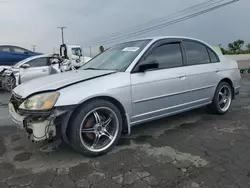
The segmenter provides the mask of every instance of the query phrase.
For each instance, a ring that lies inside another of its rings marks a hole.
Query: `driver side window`
[[[30,61],[24,64],[29,64],[31,68],[32,67],[37,67],[48,66],[49,63],[48,58],[37,58],[39,59],[35,59]]]
[[[11,51],[10,47],[0,47],[0,51],[5,52],[11,52]]]
[[[152,50],[152,51],[148,56],[146,59],[147,61],[154,60],[158,62],[159,63],[159,67],[158,69],[172,68],[182,66],[183,64],[182,60],[183,62],[182,56],[181,47],[180,43],[166,43],[168,44],[163,44],[159,46]]]

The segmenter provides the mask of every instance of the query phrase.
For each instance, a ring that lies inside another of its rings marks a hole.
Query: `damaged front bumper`
[[[58,139],[62,139],[66,142],[68,142],[66,134],[66,129],[68,124],[69,118],[74,108],[74,106],[61,107],[55,108],[49,111],[43,112],[39,112],[37,111],[35,112],[19,110],[10,102],[9,105],[9,113],[12,120],[17,126],[19,128],[25,131],[28,135],[29,139],[35,142],[39,142],[47,140]]]

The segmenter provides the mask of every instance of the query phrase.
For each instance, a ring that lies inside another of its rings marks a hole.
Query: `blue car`
[[[22,60],[32,56],[41,55],[41,53],[33,52],[29,50],[16,46],[6,45],[0,45],[0,66],[3,65],[11,66],[20,61],[22,61]]]

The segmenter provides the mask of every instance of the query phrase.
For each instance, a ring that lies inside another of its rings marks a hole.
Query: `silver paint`
[[[109,97],[115,99],[123,106],[129,125],[133,125],[164,117],[210,104],[213,98],[217,86],[222,79],[230,79],[235,89],[235,92],[239,90],[241,77],[238,68],[237,62],[229,59],[214,51],[219,57],[220,63],[213,63],[197,65],[185,66],[174,68],[155,70],[137,73],[132,73],[133,69],[139,60],[149,47],[155,42],[161,39],[176,38],[186,38],[182,37],[155,37],[139,54],[124,72],[119,72],[99,70],[84,70],[75,72],[71,71],[69,72],[40,78],[21,85],[14,89],[13,91],[24,98],[38,92],[45,92],[49,90],[56,90],[60,92],[60,96],[54,107],[81,104],[88,100],[100,97]],[[199,40],[191,39],[204,43],[212,49],[210,45]]]

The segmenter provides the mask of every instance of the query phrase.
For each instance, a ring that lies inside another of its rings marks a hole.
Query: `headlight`
[[[21,104],[19,108],[21,109],[28,110],[48,110],[52,108],[56,102],[59,96],[59,92],[49,92],[47,93],[43,93],[35,95],[27,99]]]

